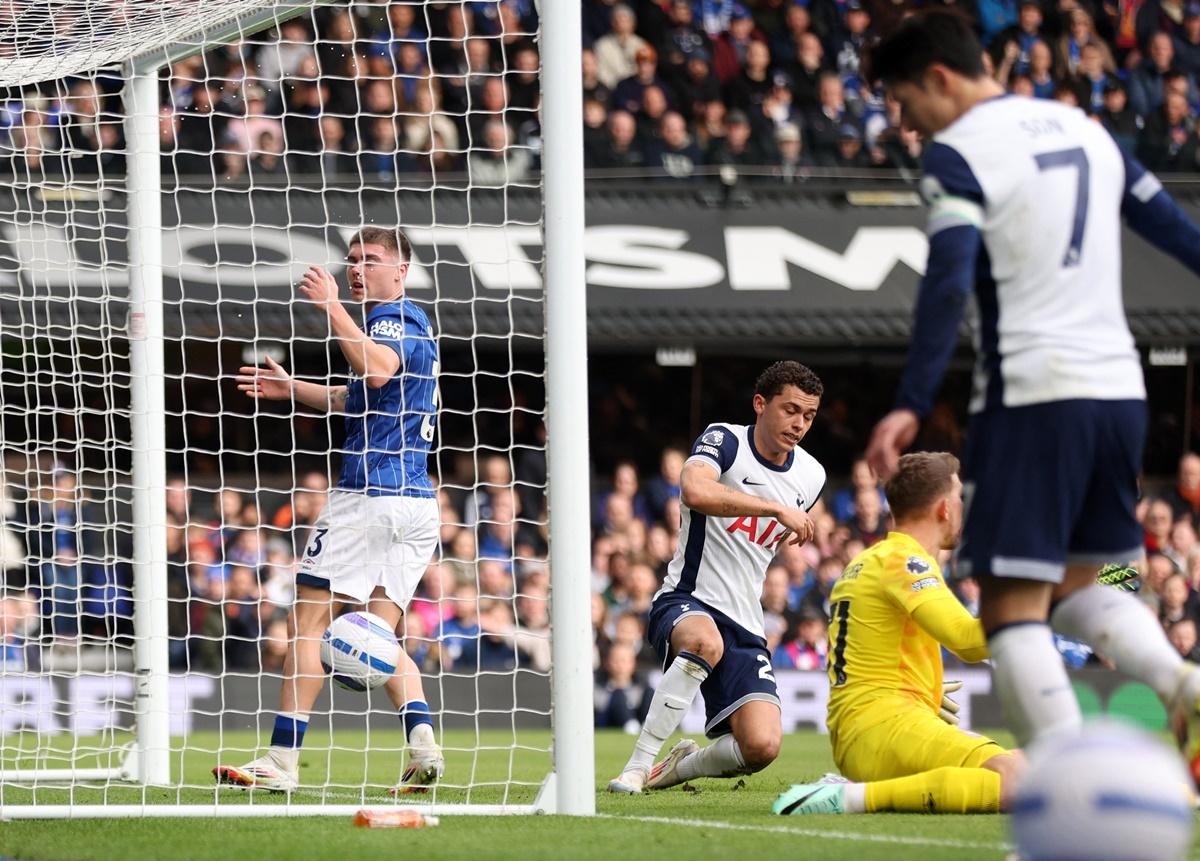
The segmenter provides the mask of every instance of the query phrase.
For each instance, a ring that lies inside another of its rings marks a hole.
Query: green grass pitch
[[[600,732],[596,740],[598,817],[589,820],[544,816],[478,817],[443,816],[439,828],[373,830],[354,827],[349,818],[14,821],[0,823],[0,858],[27,861],[147,861],[245,858],[257,861],[362,861],[403,857],[588,861],[653,857],[749,859],[786,858],[843,859],[1003,859],[1007,849],[1006,819],[999,817],[893,815],[781,818],[770,815],[770,802],[790,782],[815,777],[832,768],[827,738],[810,732],[786,736],[780,760],[763,773],[739,781],[699,780],[687,791],[678,789],[637,797],[612,796],[600,790],[623,763],[634,739],[618,732]],[[548,732],[488,733],[447,732],[447,776],[435,801],[529,803],[548,767]],[[315,788],[328,780],[327,800],[334,803],[383,802],[382,788],[394,779],[400,765],[399,734],[373,734],[369,757],[354,751],[365,739],[340,733],[335,741],[345,749],[328,751],[328,737],[313,731],[303,759],[302,782]],[[242,762],[255,739],[248,736],[194,734],[176,761],[184,767],[187,783],[204,787],[220,750],[225,761]],[[141,789],[74,790],[80,801],[141,802]],[[214,801],[213,789],[182,789],[181,799],[191,802]],[[64,803],[69,791],[55,788],[39,793],[39,802]],[[5,803],[28,802],[29,792],[3,786]],[[220,802],[233,804],[249,803],[246,793],[221,790]],[[144,801],[154,803],[175,797],[175,791],[147,790]],[[283,797],[257,792],[252,803],[280,803]],[[305,790],[294,802],[320,801],[319,792]]]

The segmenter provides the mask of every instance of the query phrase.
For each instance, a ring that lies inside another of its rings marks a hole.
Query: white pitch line
[[[784,825],[773,826],[735,823],[720,821],[692,820],[647,816],[626,816],[614,814],[597,814],[597,818],[632,821],[679,826],[710,828],[721,830],[745,831],[786,834],[798,836],[835,840],[949,848],[1006,851],[1013,849],[1010,844],[921,837],[879,835],[840,831],[828,831]]]

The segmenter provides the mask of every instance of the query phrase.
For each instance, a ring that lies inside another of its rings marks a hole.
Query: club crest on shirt
[[[718,430],[707,431],[702,437],[700,441],[714,447],[718,447],[722,445],[724,438],[724,431]]]
[[[930,571],[931,567],[927,561],[920,557],[915,555],[909,557],[906,563],[906,568],[909,573],[914,574],[922,574]]]

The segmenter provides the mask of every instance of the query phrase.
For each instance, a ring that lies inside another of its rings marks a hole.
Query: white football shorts
[[[440,531],[440,506],[435,498],[395,496],[374,496],[336,489],[331,491],[325,507],[315,522],[301,561],[296,583],[326,588],[337,595],[345,596],[364,604],[377,586],[383,586],[389,599],[402,608],[406,608],[437,549]]]

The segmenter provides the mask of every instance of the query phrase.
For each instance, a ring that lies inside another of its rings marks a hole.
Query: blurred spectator
[[[1092,44],[1100,53],[1100,63],[1106,72],[1115,74],[1116,66],[1110,50],[1097,34],[1092,16],[1082,8],[1077,7],[1068,12],[1069,30],[1059,38],[1056,49],[1055,64],[1060,75],[1067,78],[1078,74],[1084,47]]]
[[[24,590],[29,583],[26,570],[27,558],[24,538],[17,526],[19,512],[16,500],[12,497],[10,489],[0,471],[0,594]]]
[[[742,110],[736,109],[727,114],[727,133],[724,139],[714,145],[706,156],[706,163],[716,166],[749,167],[767,165],[770,161],[757,137],[753,135],[749,118]]]
[[[474,526],[478,520],[490,518],[493,496],[512,487],[513,480],[509,457],[502,455],[492,454],[482,460],[479,485],[467,496],[463,504],[463,523],[467,526]]]
[[[619,82],[634,75],[637,71],[635,60],[638,52],[650,46],[642,38],[635,33],[637,22],[636,16],[629,6],[622,4],[613,6],[611,14],[611,32],[597,40],[594,46],[597,68],[597,77],[602,84],[611,89],[616,87]]]
[[[668,7],[668,15],[669,21],[662,45],[663,58],[673,66],[681,66],[698,56],[703,56],[707,64],[711,55],[711,43],[708,35],[697,22],[691,0],[671,0]]]
[[[785,183],[794,183],[807,177],[807,163],[803,151],[801,131],[797,125],[790,123],[780,125],[776,132],[776,149],[778,154],[777,163],[773,175]]]
[[[1185,0],[1150,0],[1139,5],[1136,21],[1138,43],[1144,48],[1148,40],[1153,38],[1152,34],[1159,32],[1175,36],[1181,29],[1185,15]]]
[[[806,605],[796,616],[785,642],[772,654],[772,667],[813,671],[825,669],[828,646],[828,632],[827,618],[810,605]]]
[[[743,66],[739,74],[725,84],[725,100],[728,107],[760,116],[762,105],[773,85],[770,69],[771,58],[769,50],[766,44],[760,41],[751,41],[747,47]]]
[[[1129,81],[1129,101],[1136,113],[1143,117],[1147,117],[1161,106],[1165,100],[1164,84],[1167,74],[1174,70],[1174,45],[1170,36],[1162,32],[1154,34],[1149,43],[1148,56],[1141,67],[1132,72]]]
[[[1167,632],[1168,638],[1171,644],[1184,659],[1193,662],[1200,661],[1200,651],[1197,647],[1197,623],[1192,617],[1184,617],[1169,625]]]
[[[663,89],[657,86],[649,86],[643,92],[642,110],[637,114],[638,130],[638,135],[644,146],[651,146],[662,141],[661,128],[663,121],[669,110],[669,104]]]
[[[1194,517],[1200,516],[1200,455],[1192,452],[1186,452],[1179,461],[1176,483],[1165,494],[1163,498],[1171,508],[1174,518],[1185,516]]]
[[[713,66],[716,76],[723,85],[727,85],[737,79],[747,60],[751,45],[762,42],[764,37],[756,28],[752,17],[746,9],[739,4],[733,4],[728,26],[716,31],[706,29],[713,40]]]
[[[618,110],[611,113],[608,118],[606,141],[592,157],[591,163],[587,166],[612,169],[625,168],[634,169],[642,167],[645,163],[645,155],[637,140],[637,123],[633,116],[627,112]]]
[[[47,116],[40,110],[27,108],[21,113],[19,121],[9,132],[9,143],[11,148],[8,154],[9,174],[15,183],[35,183],[48,176],[57,176],[62,174],[62,161],[57,149],[56,137],[47,120]]]
[[[856,503],[858,492],[865,488],[875,489],[881,505],[886,511],[886,497],[874,472],[864,458],[859,457],[852,463],[850,475],[850,485],[840,490],[834,495],[831,505],[831,512],[838,523],[846,523],[854,518],[856,511]]]
[[[178,151],[175,157],[175,170],[181,175],[212,176],[213,164],[213,155],[217,142],[224,139],[232,111],[222,104],[219,86],[214,80],[200,83],[191,90],[191,101],[180,115],[176,135]]]
[[[981,591],[978,581],[972,577],[963,577],[956,581],[958,599],[972,616],[979,617]]]
[[[686,123],[682,116],[675,112],[668,112],[662,119],[660,127],[660,139],[652,149],[647,161],[649,166],[661,169],[671,179],[684,179],[693,176],[697,168],[705,164],[703,155],[693,141],[688,131]]]
[[[597,676],[594,698],[594,710],[595,724],[597,728],[620,727],[631,733],[637,732],[648,711],[653,691],[635,679],[636,662],[634,650],[626,644],[616,643],[609,647],[603,661],[603,669]]]
[[[869,546],[886,537],[888,528],[886,515],[883,508],[879,488],[867,485],[856,488],[854,518],[850,522],[850,532],[852,539],[860,540],[864,546]]]
[[[844,566],[842,561],[836,557],[830,556],[822,559],[817,567],[816,578],[811,588],[805,594],[798,609],[802,615],[807,608],[808,612],[818,614],[824,619],[829,619],[829,597],[837,580],[841,575]]]
[[[827,53],[835,70],[843,79],[856,78],[859,74],[862,54],[875,36],[871,28],[871,16],[862,0],[848,0],[845,6],[843,25],[835,30],[829,37]]]
[[[1200,548],[1197,543],[1197,533],[1191,518],[1185,517],[1178,520],[1172,525],[1170,534],[1169,545],[1165,552],[1181,571],[1188,571],[1191,561]]]
[[[1178,572],[1172,560],[1163,554],[1150,552],[1147,556],[1142,576],[1143,588],[1138,592],[1139,597],[1157,613],[1161,605],[1161,595],[1167,580]]]
[[[1192,0],[1185,6],[1182,26],[1173,36],[1176,67],[1187,75],[1194,81],[1200,81],[1200,2]]]
[[[516,665],[516,652],[512,642],[511,633],[515,622],[510,602],[497,600],[481,600],[478,617],[480,632],[477,642],[478,671],[513,669]],[[475,668],[468,665],[467,670],[471,671]]]
[[[324,508],[328,496],[329,482],[325,472],[311,471],[304,474],[292,494],[291,499],[278,509],[271,520],[271,526],[278,530],[288,532],[294,555],[299,556],[306,547],[313,523]]]
[[[480,603],[478,591],[473,583],[459,584],[454,593],[452,615],[441,624],[439,642],[446,669],[472,673],[477,665],[479,637],[480,633],[479,612]]]
[[[1171,527],[1174,521],[1173,512],[1169,503],[1163,499],[1156,499],[1151,502],[1143,523],[1145,531],[1145,548],[1148,553],[1164,553],[1168,549]]]
[[[1082,48],[1078,70],[1074,80],[1076,95],[1080,105],[1088,114],[1099,114],[1104,110],[1104,92],[1110,83],[1115,83],[1115,79],[1103,65],[1104,60],[1099,43],[1089,43]]]
[[[1018,11],[1017,22],[999,33],[989,46],[993,62],[996,68],[996,78],[1003,83],[1008,80],[1008,74],[1024,75],[1029,73],[1031,62],[1031,50],[1034,43],[1040,41],[1042,34],[1043,15],[1040,0],[1021,0]]]
[[[1196,141],[1193,116],[1185,96],[1172,92],[1166,95],[1163,104],[1148,117],[1141,134],[1137,151],[1138,156],[1147,169],[1159,171],[1173,171],[1187,169],[1187,165],[1195,165]]]
[[[594,100],[606,106],[610,103],[612,89],[601,81],[599,77],[599,70],[595,52],[586,48],[582,52],[582,70],[583,92],[585,100]]]
[[[654,520],[662,520],[668,499],[678,499],[680,493],[680,479],[685,457],[684,450],[674,446],[670,446],[664,449],[660,457],[659,472],[647,482],[645,495],[650,517]]]
[[[1196,619],[1196,602],[1185,577],[1181,574],[1176,573],[1171,575],[1163,582],[1160,593],[1159,618],[1164,628],[1168,628],[1174,623],[1184,618]]]
[[[826,73],[821,76],[818,94],[819,106],[807,114],[805,132],[809,155],[815,165],[826,167],[836,166],[840,151],[839,144],[845,126],[854,124],[854,118],[849,115],[845,104],[843,83],[835,73]]]
[[[635,72],[632,76],[622,79],[617,85],[612,95],[612,107],[635,114],[641,111],[644,93],[648,87],[657,87],[665,93],[667,89],[666,84],[657,74],[657,54],[654,48],[647,46],[638,50],[635,56]]]
[[[1104,106],[1099,116],[1102,125],[1106,128],[1124,152],[1131,155],[1135,152],[1139,135],[1144,124],[1142,120],[1128,104],[1128,99],[1124,84],[1111,81],[1105,86],[1104,97]]]

